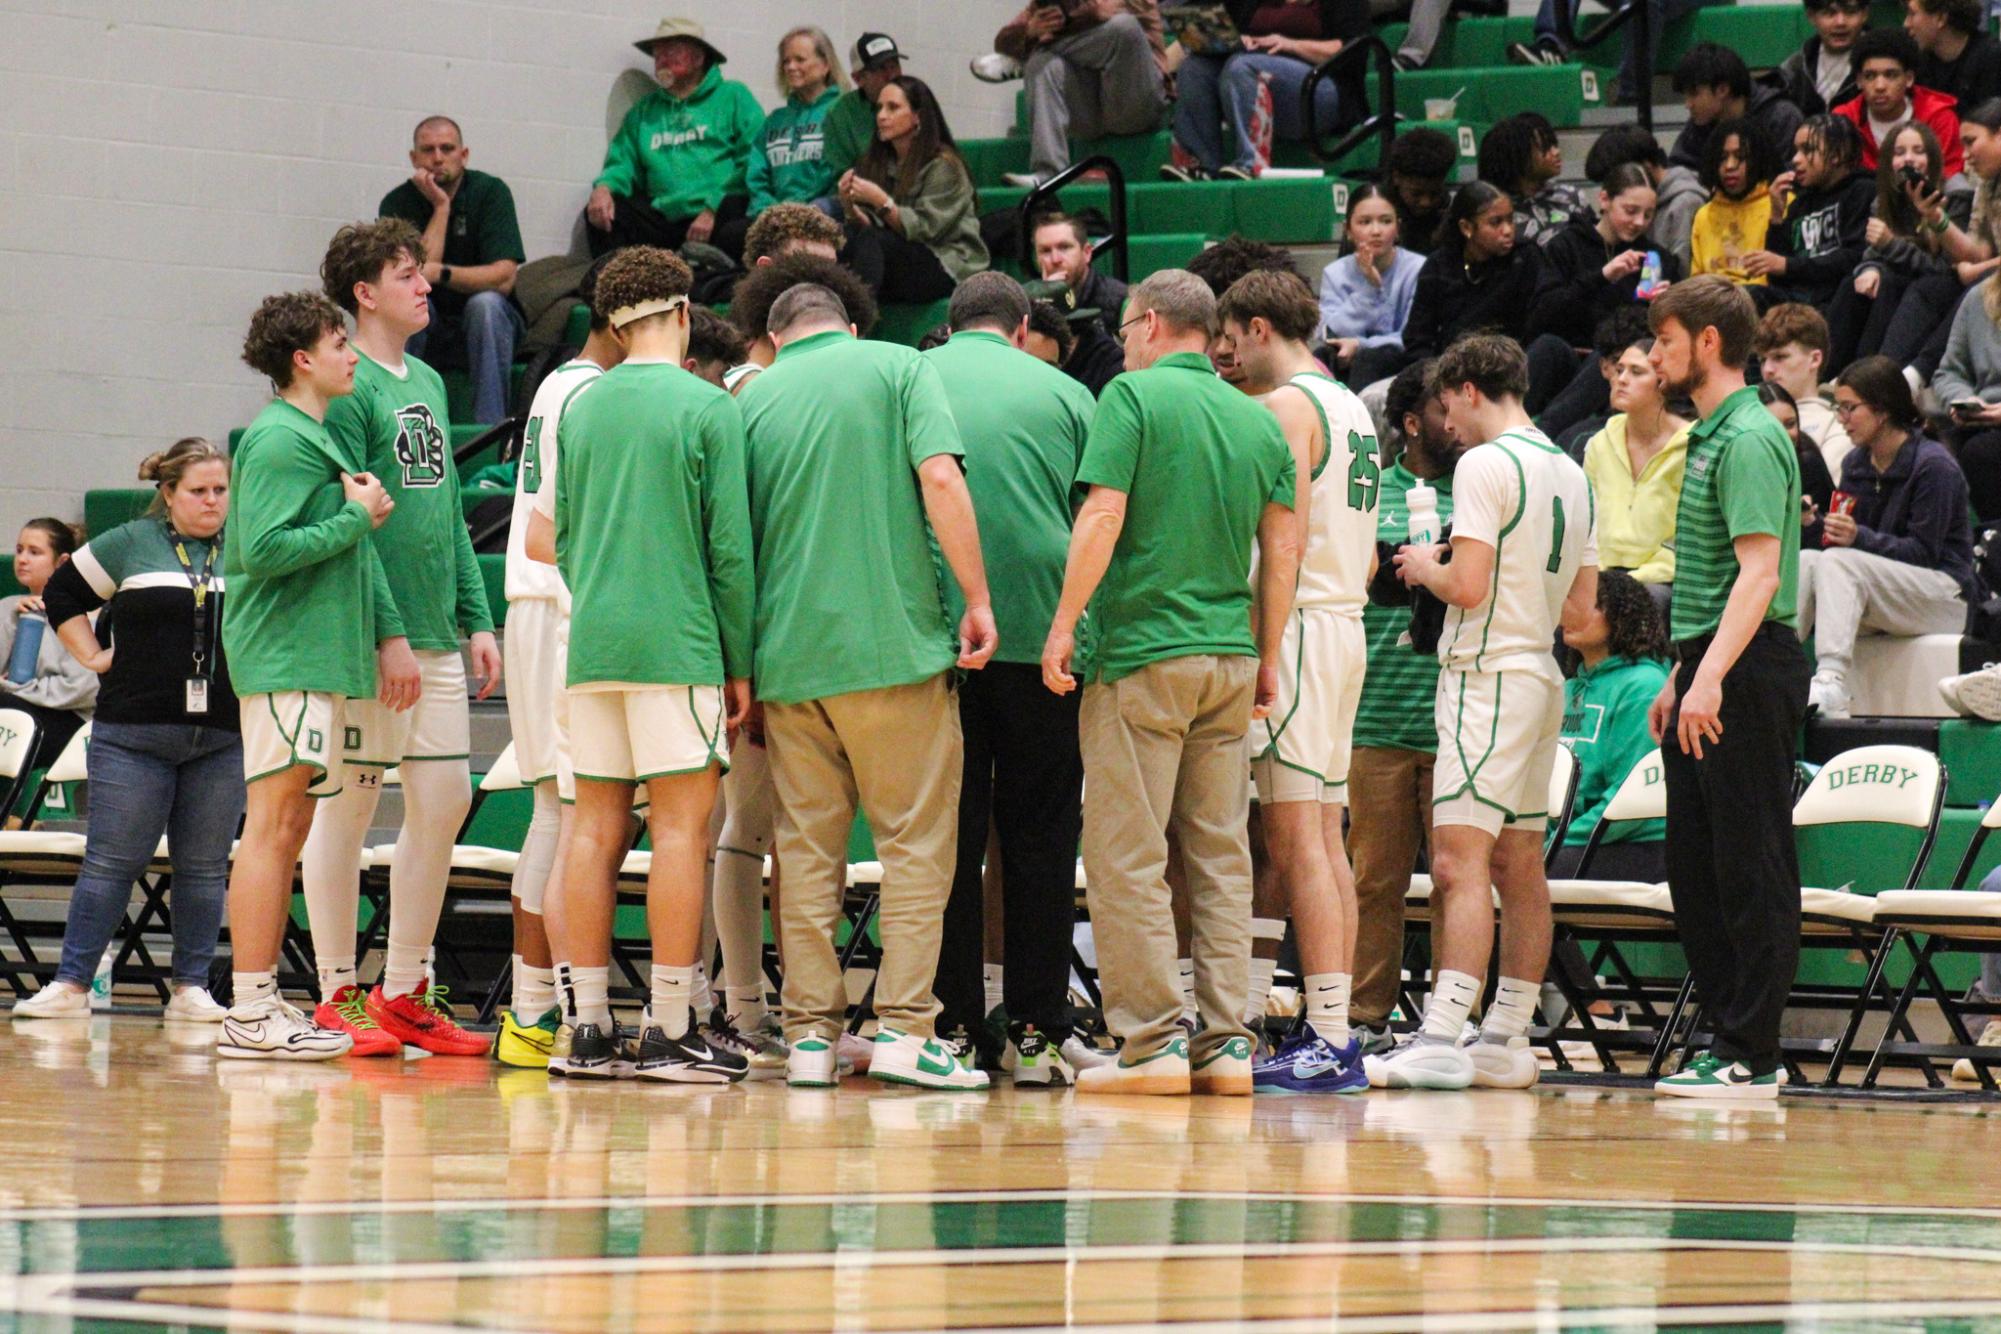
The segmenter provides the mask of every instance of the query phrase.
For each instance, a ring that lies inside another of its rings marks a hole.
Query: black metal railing
[[[1111,251],[1114,277],[1126,282],[1130,275],[1127,188],[1125,175],[1120,165],[1109,156],[1097,155],[1077,162],[1030,190],[1020,203],[1021,260],[1025,273],[1039,274],[1034,252],[1033,219],[1046,210],[1045,202],[1055,197],[1063,187],[1074,183],[1089,172],[1101,170],[1106,174],[1109,194],[1111,235],[1092,243],[1097,251]]]
[[[1379,165],[1386,163],[1400,117],[1396,109],[1394,51],[1374,32],[1349,41],[1338,54],[1311,71],[1301,91],[1307,145],[1320,161],[1333,165],[1347,156],[1373,136],[1380,138]],[[1322,82],[1345,75],[1351,68],[1365,63],[1373,57],[1377,78],[1376,108],[1342,134],[1331,146],[1324,142],[1317,115],[1317,95]]]
[[[1653,130],[1653,46],[1652,15],[1649,0],[1629,0],[1613,8],[1589,32],[1579,33],[1575,27],[1576,18],[1573,7],[1580,0],[1553,0],[1558,38],[1568,52],[1595,48],[1629,22],[1632,26],[1635,113],[1640,126]]]

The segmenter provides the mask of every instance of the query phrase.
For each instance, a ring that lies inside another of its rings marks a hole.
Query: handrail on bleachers
[[[1112,251],[1113,277],[1126,282],[1130,276],[1127,216],[1127,189],[1124,171],[1117,161],[1107,155],[1095,155],[1076,162],[1029,191],[1020,204],[1021,261],[1025,271],[1031,274],[1039,272],[1034,252],[1033,219],[1044,210],[1044,201],[1054,197],[1061,189],[1093,171],[1104,171],[1108,182],[1112,235],[1093,244],[1097,251]]]
[[[507,445],[501,449],[498,457],[505,462],[520,450],[520,432],[524,424],[524,418],[517,416],[503,420],[455,449],[454,454],[455,464],[462,465],[497,442],[505,440]]]
[[[1651,28],[1652,17],[1648,0],[1629,0],[1611,9],[1602,21],[1584,35],[1577,32],[1572,6],[1577,0],[1555,0],[1553,7],[1557,24],[1557,35],[1568,50],[1575,51],[1596,47],[1629,21],[1634,25],[1635,112],[1639,125],[1653,131],[1653,71],[1654,35]]]
[[[1372,32],[1348,42],[1335,56],[1312,70],[1300,92],[1308,148],[1321,161],[1333,165],[1346,157],[1372,136],[1380,137],[1379,163],[1387,163],[1400,117],[1396,109],[1394,52],[1378,34]],[[1377,79],[1377,109],[1349,129],[1331,148],[1324,146],[1317,118],[1317,95],[1320,84],[1348,66],[1362,63],[1373,55]]]

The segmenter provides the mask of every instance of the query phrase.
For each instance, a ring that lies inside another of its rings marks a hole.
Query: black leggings
[[[1977,517],[1982,523],[2001,517],[2001,430],[1987,429],[1968,433],[1958,433],[1956,438],[1960,465],[1968,483],[1969,499]]]
[[[949,297],[954,290],[955,282],[932,250],[886,227],[862,226],[854,228],[840,259],[860,277],[881,302],[925,303]]]

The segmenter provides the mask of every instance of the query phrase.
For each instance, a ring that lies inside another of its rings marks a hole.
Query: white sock
[[[609,965],[601,966],[571,966],[569,970],[573,1005],[573,1023],[594,1023],[607,1032],[612,1028],[612,1019],[608,996]]]
[[[388,945],[382,983],[385,998],[393,998],[413,993],[426,983],[428,945],[412,945],[400,944],[392,938]]]
[[[517,954],[514,960],[513,1008],[518,1018],[524,1018],[531,1022],[538,1018],[554,1005],[556,976],[554,968],[538,968],[525,964]]]
[[[1195,993],[1194,970],[1192,959],[1185,958],[1178,960],[1179,985],[1183,1003],[1183,1018],[1192,1023],[1198,1021],[1199,1013]]]
[[[1003,965],[996,963],[985,963],[982,967],[985,1011],[988,1015],[1004,1004],[1004,988]]]
[[[728,987],[724,989],[726,1017],[731,1025],[741,1032],[754,1032],[763,1025],[766,1019],[766,1006],[762,986],[744,988]]]
[[[318,962],[318,973],[321,1000],[330,1002],[338,991],[347,986],[358,984],[357,965],[352,955],[342,958],[321,957]]]
[[[1253,955],[1249,961],[1249,985],[1244,1021],[1248,1024],[1256,1024],[1265,1018],[1270,993],[1277,965],[1277,960],[1260,958]]]
[[[656,964],[651,967],[651,1011],[653,1023],[661,1028],[669,1038],[679,1038],[686,1035],[691,1025],[691,999],[698,970],[696,966],[665,966]]]
[[[1532,1021],[1536,1005],[1540,997],[1540,984],[1503,976],[1499,980],[1495,999],[1485,1015],[1481,1030],[1482,1039],[1504,1042],[1511,1038],[1525,1036]]]
[[[1433,990],[1427,1004],[1421,1032],[1426,1039],[1456,1044],[1480,992],[1480,981],[1472,976],[1452,970],[1441,970],[1435,975]]]
[[[1335,1047],[1345,1046],[1351,1037],[1348,1017],[1352,975],[1344,973],[1308,974],[1303,980],[1306,1021],[1323,1040]]]
[[[716,1002],[713,988],[704,963],[693,964],[693,980],[690,1003],[695,1012],[706,1017],[714,1010]]]
[[[274,971],[252,972],[237,971],[232,973],[233,997],[233,1008],[241,1009],[258,1003],[264,1000],[277,998],[278,993]]]

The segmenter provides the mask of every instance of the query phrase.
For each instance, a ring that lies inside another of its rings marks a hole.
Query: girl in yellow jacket
[[[1663,385],[1646,358],[1654,340],[1647,336],[1626,347],[1611,372],[1610,399],[1616,415],[1587,443],[1583,466],[1595,493],[1600,568],[1626,570],[1664,606],[1675,574],[1674,534],[1685,466],[1689,422],[1668,412]]]
[[[1742,119],[1720,123],[1707,141],[1701,179],[1712,188],[1711,198],[1694,215],[1691,239],[1691,276],[1713,272],[1741,285],[1766,285],[1766,277],[1747,274],[1740,265],[1743,254],[1763,249],[1774,207],[1768,184],[1773,165],[1760,161],[1759,141]]]

